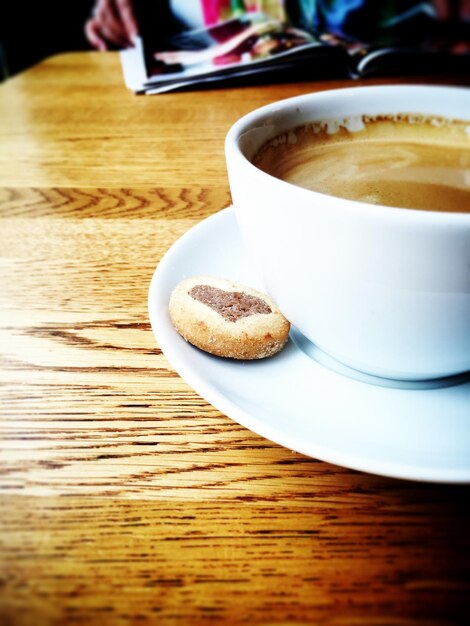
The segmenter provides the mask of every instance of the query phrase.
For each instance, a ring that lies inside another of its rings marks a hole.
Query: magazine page
[[[432,0],[410,4],[411,8],[388,7],[364,1],[345,10],[340,16],[325,5],[320,12],[318,5],[311,20],[296,20],[302,27],[280,19],[275,19],[259,12],[250,12],[218,24],[173,35],[163,42],[159,36],[147,31],[144,40],[137,38],[135,48],[120,52],[126,85],[136,93],[158,93],[200,85],[211,85],[223,81],[233,83],[246,77],[283,78],[302,80],[323,78],[421,74],[455,72],[470,72],[470,15],[441,15]],[[376,20],[367,19],[373,7],[376,14]]]
[[[358,76],[396,75],[405,73],[404,67],[407,75],[415,74],[460,73],[470,74],[470,45],[452,45],[451,41],[436,40],[425,45],[415,46],[405,44],[388,46],[365,46],[355,49],[351,57]]]
[[[143,92],[145,84],[148,78],[145,60],[143,42],[140,36],[136,36],[133,41],[134,46],[120,51],[120,55],[121,65],[126,86],[132,91],[136,93]]]
[[[269,18],[261,13],[250,13],[213,26],[182,33],[168,40],[169,50],[153,54],[153,63],[148,69],[150,76],[149,83],[172,79],[183,80],[187,77],[210,74],[228,70],[232,71],[251,63],[261,63],[282,57],[303,50],[320,46],[319,40],[306,31],[294,28],[281,21]]]
[[[439,72],[444,73],[470,72],[470,4],[467,12],[447,13],[440,11],[437,2],[430,1],[417,3],[412,2],[400,8],[398,4],[387,9],[383,7],[378,19],[369,23],[364,20],[365,12],[370,6],[365,3],[333,30],[323,32],[319,37],[323,41],[328,41],[343,48],[349,58],[351,77],[365,76],[427,74]]]
[[[267,71],[268,67],[286,68],[303,61],[335,56],[339,50],[335,52],[330,45],[323,42],[315,35],[305,30],[297,28],[285,22],[270,18],[261,13],[248,13],[238,18],[229,20],[215,26],[184,32],[167,40],[167,50],[147,53],[147,72],[148,78],[143,86],[155,93],[157,90],[204,82],[215,79],[252,74],[256,72]],[[146,49],[151,51],[151,42],[146,42]]]

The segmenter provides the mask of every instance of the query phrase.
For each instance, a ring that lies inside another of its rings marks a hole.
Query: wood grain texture
[[[3,525],[3,583],[5,624],[122,624],[126,623],[241,624],[326,624],[330,626],[389,625],[412,625],[441,626],[468,617],[469,584],[464,581],[466,563],[461,551],[468,549],[468,532],[460,510],[447,507],[448,497],[442,489],[400,488],[376,479],[358,481],[358,477],[339,472],[315,497],[298,501],[242,503],[175,500],[156,501],[79,498],[4,498],[0,504]],[[448,524],[450,516],[461,521],[451,533]],[[333,483],[344,487],[333,495]],[[453,497],[464,494],[457,488]]]
[[[124,89],[116,55],[92,53],[59,55],[0,86],[0,359],[0,623],[4,626],[82,624],[324,624],[334,626],[439,626],[470,623],[470,488],[407,483],[366,475],[310,459],[272,443],[236,424],[199,397],[170,367],[151,334],[146,307],[148,284],[160,257],[188,228],[230,203],[223,152],[224,135],[235,118],[262,104],[307,91],[344,86],[346,82],[308,83],[135,97]]]

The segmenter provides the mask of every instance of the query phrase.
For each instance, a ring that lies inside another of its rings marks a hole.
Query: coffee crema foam
[[[269,174],[295,185],[326,194],[363,202],[400,208],[452,212],[470,212],[470,122],[403,114],[391,116],[366,116],[344,120],[330,120],[310,123],[290,130],[269,141],[258,151],[253,160],[254,165]]]

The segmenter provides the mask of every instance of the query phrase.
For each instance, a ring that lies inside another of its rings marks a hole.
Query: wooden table
[[[230,125],[245,112],[276,99],[314,90],[343,86],[347,81],[293,84],[138,97],[124,89],[117,55],[79,52],[55,57],[0,86],[0,244],[2,277],[0,318],[1,376],[0,623],[6,626],[64,624],[292,624],[432,626],[470,623],[470,488],[463,486],[439,486],[391,480],[332,466],[287,450],[243,428],[205,402],[171,369],[150,331],[146,307],[148,285],[157,262],[170,245],[192,225],[230,204],[222,142]]]

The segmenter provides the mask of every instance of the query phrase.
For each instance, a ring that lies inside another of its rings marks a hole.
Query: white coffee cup
[[[357,116],[404,113],[464,120],[469,120],[469,150],[470,146],[470,90],[461,88],[410,86],[384,86],[342,89],[309,94],[277,102],[249,113],[235,123],[228,133],[225,146],[228,172],[234,208],[243,237],[257,265],[264,287],[294,326],[321,349],[348,366],[373,375],[404,380],[426,380],[470,371],[470,213],[455,213],[391,208],[334,197],[298,187],[263,172],[249,161],[266,141],[289,129],[314,121],[349,119]]]

